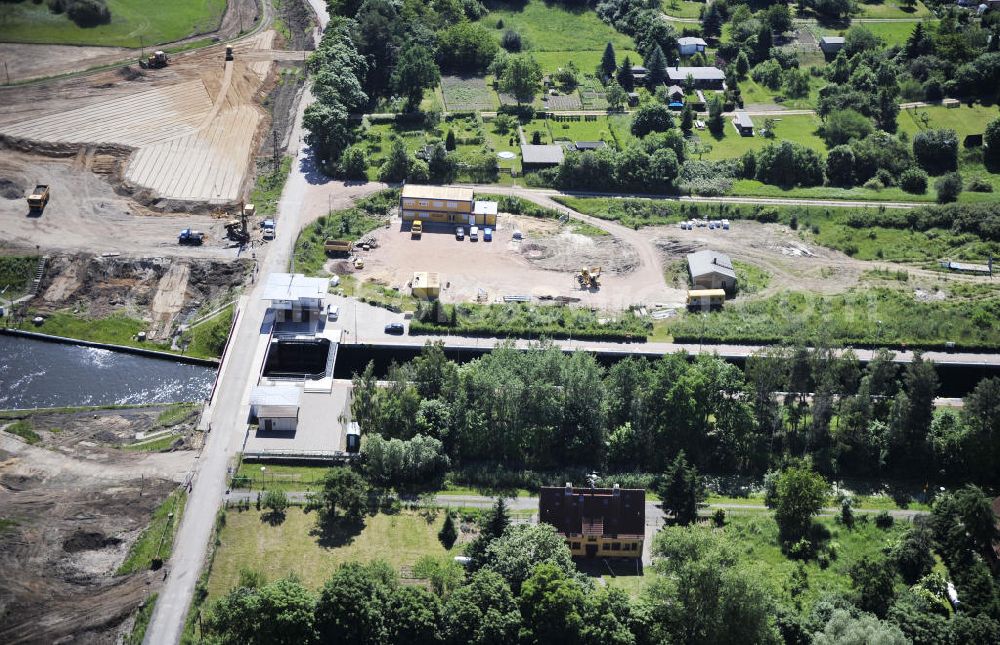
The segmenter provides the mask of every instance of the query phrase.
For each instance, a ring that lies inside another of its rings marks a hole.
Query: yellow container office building
[[[420,220],[424,222],[434,222],[460,224],[469,224],[474,205],[473,192],[472,188],[462,188],[408,184],[403,187],[400,200],[400,208],[401,216],[404,221]]]

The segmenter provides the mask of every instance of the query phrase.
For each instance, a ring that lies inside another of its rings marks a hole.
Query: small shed
[[[297,428],[302,390],[298,387],[286,385],[276,386],[257,386],[253,388],[250,395],[251,415],[257,419],[258,427],[264,431],[294,432]]]
[[[691,311],[699,311],[719,309],[723,307],[726,297],[726,292],[722,289],[694,289],[687,292],[687,308]]]
[[[708,289],[723,289],[732,292],[736,287],[736,275],[731,260],[728,255],[710,250],[703,250],[688,255],[687,259],[692,283],[695,288]]]
[[[819,42],[819,46],[825,55],[832,56],[837,54],[843,47],[845,43],[845,38],[837,36],[822,36]]]
[[[733,124],[741,135],[742,136],[754,136],[754,124],[751,118],[747,112],[740,110],[735,113],[733,120]]]
[[[562,146],[553,144],[545,145],[537,145],[526,144],[521,145],[522,167],[525,172],[558,166],[564,159],[564,150]]]
[[[634,107],[639,105],[640,99],[640,95],[636,92],[628,92],[627,97],[628,103],[630,107]]]
[[[474,225],[485,226],[496,226],[498,210],[498,203],[493,201],[476,201],[473,210]]]
[[[667,95],[670,101],[674,101],[683,102],[685,94],[683,88],[678,85],[672,85],[667,88]]]
[[[683,56],[687,56],[705,52],[707,45],[706,41],[699,37],[682,37],[677,39],[680,54]]]
[[[649,70],[643,66],[632,66],[631,69],[632,75],[635,82],[641,84],[645,82],[645,80],[649,73]]]
[[[440,294],[440,274],[436,272],[414,272],[411,285],[413,297],[429,300],[438,298]]]

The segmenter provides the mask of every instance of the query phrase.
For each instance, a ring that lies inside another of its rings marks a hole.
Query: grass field
[[[124,446],[123,449],[132,452],[159,452],[168,450],[179,437],[181,435],[174,433],[170,433],[150,441],[142,441]]]
[[[558,52],[592,51],[603,52],[606,43],[611,42],[617,51],[634,49],[633,41],[599,19],[594,11],[588,7],[569,9],[560,4],[547,4],[542,0],[528,0],[522,5],[491,0],[485,3],[491,12],[480,20],[487,27],[496,28],[498,21],[503,21],[503,29],[496,29],[498,38],[504,29],[514,29],[522,35],[522,50]]]
[[[20,437],[30,444],[35,444],[41,441],[41,436],[37,434],[30,419],[26,420],[22,419],[7,425],[2,430]]]
[[[411,566],[421,557],[427,555],[438,557],[449,554],[436,537],[444,521],[443,512],[430,522],[419,514],[405,511],[394,515],[380,514],[366,518],[363,530],[358,535],[344,534],[320,538],[315,532],[317,515],[296,507],[290,508],[283,523],[273,526],[263,521],[260,513],[252,508],[248,511],[241,512],[230,510],[227,514],[208,584],[209,598],[216,598],[225,593],[238,581],[240,569],[246,568],[259,569],[269,579],[275,579],[291,574],[297,575],[307,587],[315,589],[322,585],[338,565],[351,561],[365,562],[380,559],[397,569]]]
[[[707,3],[687,0],[661,0],[661,10],[666,14],[673,17],[684,18],[700,18],[701,9],[705,7]]]
[[[65,313],[57,312],[47,315],[42,325],[28,325],[24,327],[31,331],[95,342],[147,348],[162,351],[169,351],[169,344],[150,341],[140,342],[135,338],[138,333],[148,328],[148,324],[140,320],[121,315],[98,319],[89,319]],[[28,313],[28,320],[35,315]]]
[[[697,314],[686,314],[667,322],[665,327],[675,339],[694,340],[703,339],[724,342],[810,342],[821,341],[836,344],[882,343],[903,344],[913,347],[942,346],[947,342],[955,342],[959,347],[988,348],[1000,346],[1000,331],[990,323],[993,308],[1000,306],[1000,293],[966,301],[929,302],[918,300],[911,290],[877,286],[854,289],[843,294],[822,296],[806,292],[786,292],[760,299],[730,303],[721,311]]]
[[[866,28],[881,39],[886,46],[901,45],[906,41],[919,21],[915,19],[913,22],[867,23],[854,23]],[[814,30],[818,33],[817,37],[827,35],[842,35],[846,32],[846,28],[819,26]],[[933,28],[937,25],[937,21],[929,20],[927,24]]]
[[[122,575],[147,570],[151,567],[154,558],[159,557],[165,562],[172,553],[173,541],[180,523],[186,502],[187,494],[183,489],[177,489],[154,511],[151,523],[132,547],[128,555],[115,574]]]
[[[571,61],[575,64],[579,71],[585,74],[593,74],[600,62],[603,54],[603,46],[601,49],[573,50],[531,50],[531,53],[541,66],[544,73],[552,73],[567,65]],[[631,49],[620,49],[616,46],[615,50],[617,62],[620,66],[627,55],[633,64],[640,65],[643,57],[637,52]],[[594,46],[591,42],[588,46]]]
[[[948,108],[941,106],[934,106],[901,110],[897,120],[900,132],[905,132],[912,137],[922,131],[928,129],[939,129],[946,128],[955,130],[958,136],[960,145],[964,137],[970,134],[982,134],[987,124],[994,119],[1000,117],[1000,109],[996,106],[987,107],[979,104],[971,106],[964,104],[957,108]]]
[[[253,490],[269,489],[273,488],[288,491],[308,491],[317,490],[321,487],[322,479],[329,468],[325,466],[313,466],[270,464],[264,464],[257,462],[242,462],[232,482],[234,487],[247,488]],[[262,465],[265,470],[261,471]]]
[[[545,143],[552,141],[604,141],[610,146],[614,147],[619,143],[624,145],[633,138],[629,129],[630,117],[619,115],[600,116],[594,121],[568,121],[560,122],[553,119],[536,119],[523,126],[525,134],[530,138],[533,131],[538,130],[544,133],[546,139]]]
[[[26,0],[15,3],[5,2],[0,23],[0,41],[8,42],[135,47],[142,45],[147,47],[217,30],[226,7],[226,0],[173,0],[169,2],[150,2],[146,0],[107,0],[106,4],[111,14],[111,23],[87,28],[80,28],[64,14],[53,14],[46,4]]]
[[[728,194],[741,196],[785,198],[833,199],[867,201],[922,202],[930,203],[937,200],[932,178],[927,192],[921,195],[908,193],[897,187],[889,187],[878,190],[856,187],[850,189],[827,186],[784,188],[752,180],[737,180]],[[959,202],[972,203],[993,201],[997,199],[996,193],[977,193],[965,191],[959,197]],[[985,174],[980,163],[974,171],[980,174]]]
[[[789,109],[812,109],[816,106],[820,89],[828,83],[825,79],[809,75],[809,91],[808,95],[798,98],[787,97],[783,87],[773,90],[756,82],[750,76],[739,82],[740,90],[744,105],[748,109],[752,106],[774,106],[779,105]],[[786,97],[780,103],[774,99],[779,96]]]
[[[775,139],[770,139],[760,136],[759,132],[764,123],[764,117],[753,117],[756,132],[755,136],[749,137],[740,136],[730,119],[726,119],[722,139],[717,138],[707,130],[695,130],[696,135],[712,147],[711,151],[704,155],[703,159],[725,159],[739,157],[749,150],[756,150],[786,140],[801,144],[821,152],[825,151],[826,145],[816,132],[821,123],[819,117],[814,115],[793,115],[775,118]]]
[[[220,358],[231,328],[234,311],[233,305],[229,305],[221,312],[213,318],[189,330],[182,335],[181,343],[189,343],[185,354],[209,358]]]
[[[497,109],[499,104],[494,91],[487,85],[484,77],[472,77],[444,76],[441,80],[441,85],[445,107],[449,112],[491,111]]]
[[[894,0],[889,0],[884,2],[880,2],[864,3],[860,2],[856,4],[858,11],[854,14],[856,17],[871,18],[890,18],[894,19],[909,18],[923,18],[932,15],[930,11],[923,3],[918,1],[915,7],[909,8]]]

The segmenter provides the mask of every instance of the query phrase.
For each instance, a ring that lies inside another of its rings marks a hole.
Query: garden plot
[[[490,111],[496,109],[496,102],[492,91],[487,85],[483,77],[470,77],[444,76],[441,80],[442,91],[446,110],[450,112],[467,112]]]
[[[541,98],[545,109],[557,111],[562,110],[579,110],[583,108],[582,103],[577,93],[575,92],[569,94],[545,95]]]

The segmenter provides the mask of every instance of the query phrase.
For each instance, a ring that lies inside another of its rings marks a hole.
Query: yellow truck
[[[353,242],[349,240],[337,240],[327,239],[324,244],[324,249],[327,254],[334,255],[349,255],[353,249]]]
[[[411,227],[411,238],[420,238],[422,234],[422,220],[414,220]]]
[[[30,210],[34,212],[42,212],[48,203],[50,194],[49,186],[40,184],[35,186],[35,188],[27,198],[27,202]]]

